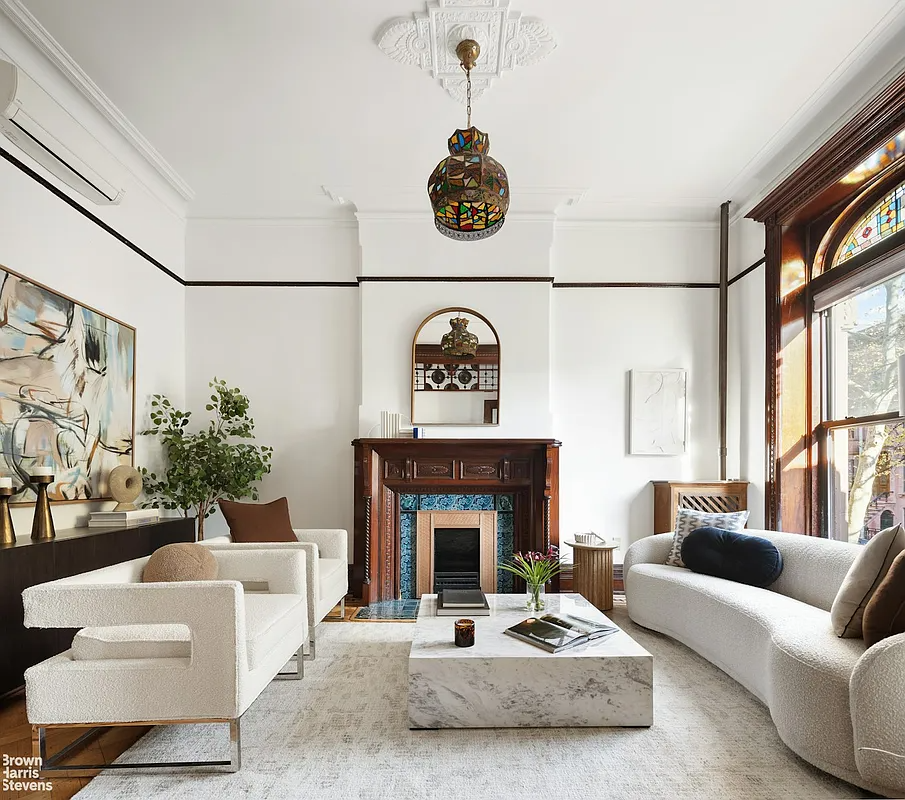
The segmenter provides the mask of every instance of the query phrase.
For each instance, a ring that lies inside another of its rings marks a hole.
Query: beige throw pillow
[[[673,566],[686,567],[681,558],[681,549],[685,538],[694,530],[705,527],[713,527],[734,532],[743,531],[749,515],[748,511],[725,513],[709,513],[686,509],[678,509],[676,516],[676,522],[673,542],[665,563]]]
[[[877,588],[885,577],[896,557],[905,550],[905,529],[899,524],[877,534],[862,547],[841,585],[831,608],[831,621],[833,629],[837,636],[844,638],[863,638],[863,618],[865,609]]]
[[[218,563],[209,548],[195,543],[174,543],[159,548],[151,555],[143,570],[142,579],[143,583],[185,581],[216,580],[218,573]]]

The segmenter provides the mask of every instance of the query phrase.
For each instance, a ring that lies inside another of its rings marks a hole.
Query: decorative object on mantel
[[[444,354],[457,359],[473,357],[476,355],[479,343],[478,337],[467,330],[469,320],[463,316],[456,316],[449,320],[451,330],[441,337],[441,348]]]
[[[18,490],[12,486],[12,479],[8,477],[0,477],[0,545],[14,544],[16,541],[16,537],[9,507],[9,500]]]
[[[687,434],[686,407],[686,372],[680,368],[654,371],[631,370],[630,377],[631,388],[630,450],[631,455],[680,455],[685,453]]]
[[[530,612],[543,610],[546,604],[545,597],[545,587],[552,579],[562,571],[562,562],[557,546],[550,546],[546,553],[538,552],[516,553],[509,564],[499,564],[499,569],[509,571],[526,582],[526,609]]]
[[[118,502],[113,511],[121,512],[137,510],[134,502],[141,493],[143,486],[143,479],[138,469],[127,465],[120,465],[112,470],[108,478],[108,487],[112,498]]]
[[[435,225],[438,231],[449,238],[460,241],[471,241],[488,238],[501,230],[510,202],[508,177],[503,166],[489,155],[490,141],[489,136],[471,125],[471,71],[480,53],[480,45],[474,39],[465,39],[457,45],[456,52],[466,73],[467,93],[467,129],[457,129],[448,141],[449,155],[436,166],[428,181],[428,192],[434,213]]]
[[[376,37],[377,46],[389,57],[403,64],[419,67],[437,79],[449,95],[460,102],[465,99],[466,83],[461,76],[460,61],[455,52],[457,44],[463,39],[469,38],[478,41],[486,54],[474,80],[474,96],[478,97],[507,71],[536,64],[548,56],[557,46],[550,30],[542,20],[532,17],[523,17],[521,13],[510,9],[510,0],[432,0],[426,3],[426,12],[418,12],[409,17],[391,19],[382,26]]]
[[[249,497],[257,501],[259,496],[256,483],[271,471],[272,448],[248,443],[254,436],[254,421],[249,415],[249,399],[236,388],[229,388],[224,381],[214,378],[209,385],[213,391],[205,408],[214,415],[206,429],[193,433],[186,433],[192,415],[174,407],[169,399],[161,395],[152,396],[150,419],[153,426],[141,434],[161,437],[168,463],[167,473],[161,476],[141,468],[149,503],[152,508],[179,509],[186,518],[190,510],[195,510],[198,521],[198,540],[204,539],[204,520],[215,512],[219,499],[238,500]]]
[[[37,487],[37,495],[35,503],[33,523],[31,536],[32,540],[49,540],[55,538],[55,530],[51,512],[47,488],[55,480],[51,467],[36,467],[32,469],[33,473],[30,477],[30,482]]]
[[[448,307],[435,312],[422,321],[414,335],[412,361],[412,421],[414,425],[432,424],[453,425],[491,425],[499,423],[500,343],[496,330],[487,318],[472,309],[460,307]],[[470,323],[475,330],[466,329]]]
[[[38,486],[27,480],[37,466],[48,465],[58,481],[44,487],[44,492],[55,501],[82,501],[106,499],[106,476],[115,466],[132,463],[134,418],[135,329],[6,268],[0,266],[0,305],[3,309],[0,337],[3,344],[0,374],[2,385],[3,413],[0,425],[0,469],[8,475],[17,476],[23,488],[14,501],[23,504],[37,499]]]

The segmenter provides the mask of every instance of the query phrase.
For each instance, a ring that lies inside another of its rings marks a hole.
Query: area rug
[[[650,798],[743,800],[809,800],[865,797],[865,793],[804,763],[781,743],[765,707],[727,676],[682,645],[633,625],[618,607],[610,616],[655,656],[655,725],[648,729],[524,729],[409,731],[406,704],[408,652],[414,625],[388,623],[379,625],[325,624],[316,661],[305,665],[305,680],[272,683],[242,719],[243,767],[237,774],[104,773],[76,795],[81,800],[237,800],[287,800],[299,798],[322,800],[531,800],[535,798],[641,800]],[[137,761],[228,757],[226,726],[203,725],[157,728],[142,739],[120,759]]]

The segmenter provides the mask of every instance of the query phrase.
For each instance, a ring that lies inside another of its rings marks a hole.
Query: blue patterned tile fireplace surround
[[[400,599],[409,599],[415,597],[417,511],[497,511],[497,564],[510,559],[513,553],[514,523],[513,519],[514,501],[512,494],[399,494],[400,517]],[[513,580],[511,573],[500,570],[497,577],[497,591],[501,593],[512,592]]]

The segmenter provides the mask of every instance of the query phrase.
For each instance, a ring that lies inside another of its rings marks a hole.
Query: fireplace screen
[[[480,588],[480,528],[447,528],[435,527],[434,532],[434,592],[440,591],[445,588],[450,589]]]

